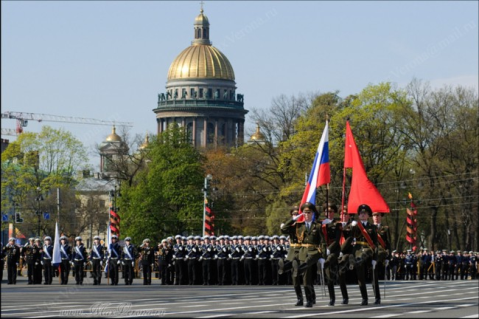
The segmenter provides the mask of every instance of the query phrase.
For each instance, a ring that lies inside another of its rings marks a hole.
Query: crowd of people
[[[95,236],[92,246],[86,250],[81,237],[76,237],[74,245],[70,246],[68,239],[64,235],[60,239],[61,266],[53,265],[53,247],[51,236],[44,237],[43,242],[38,238],[30,238],[27,244],[21,247],[15,244],[16,238],[10,238],[8,244],[2,247],[0,269],[4,269],[5,258],[7,263],[8,284],[16,284],[17,275],[24,270],[28,279],[28,284],[52,284],[52,278],[58,276],[61,284],[66,285],[72,275],[77,285],[82,285],[87,272],[91,273],[93,285],[100,285],[103,277],[111,285],[118,285],[121,277],[125,285],[131,285],[135,277],[142,279],[144,285],[151,285],[152,276],[158,278],[163,285],[293,285],[298,299],[296,305],[310,307],[316,302],[314,285],[326,285],[330,296],[330,306],[335,304],[334,285],[339,284],[344,304],[349,303],[346,284],[358,282],[362,298],[361,305],[368,305],[366,283],[372,282],[376,305],[380,303],[378,280],[465,280],[478,278],[478,253],[446,251],[429,252],[425,249],[415,252],[408,250],[404,252],[391,251],[389,228],[381,223],[382,213],[373,213],[367,204],[358,208],[358,221],[351,219],[352,215],[341,212],[340,218],[336,218],[337,208],[334,204],[324,207],[324,219],[318,213],[315,205],[306,202],[301,208],[293,207],[290,212],[290,217],[281,227],[282,235],[266,236],[182,236],[168,237],[155,246],[146,238],[140,246],[131,245],[131,237],[125,237],[121,246],[117,236],[113,235],[108,248],[99,236]],[[304,286],[306,303],[303,297],[301,285]]]

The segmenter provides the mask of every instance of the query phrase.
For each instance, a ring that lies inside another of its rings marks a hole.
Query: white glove
[[[327,256],[331,255],[330,254],[330,250],[328,248],[327,250]]]
[[[125,265],[123,261],[120,263],[124,266]]]
[[[231,253],[230,255],[229,253],[228,256],[231,260],[232,256]]]
[[[375,269],[376,265],[377,261],[376,263],[376,260],[372,260],[372,265],[373,271]]]
[[[319,264],[320,263],[322,268],[324,268],[325,259],[324,258],[320,258],[319,260]]]
[[[297,220],[302,216],[303,216],[304,213],[300,213],[302,214],[299,214],[293,217],[294,222],[295,221]]]
[[[386,259],[385,262],[385,266],[388,266],[389,262],[390,261]]]
[[[134,267],[135,262],[132,262],[132,267]]]
[[[285,224],[283,223],[281,223],[280,228],[281,230],[283,228]]]
[[[237,252],[240,252],[240,248],[238,246],[236,249]]]
[[[188,260],[189,258],[189,256],[187,254],[185,257],[185,260]]]
[[[118,266],[121,262],[122,261],[117,261]]]
[[[343,257],[343,253],[341,252],[340,251],[339,258]]]
[[[272,254],[271,253],[270,258],[274,258],[274,255]]]
[[[352,221],[351,224],[352,226],[356,226],[357,225],[357,221]]]
[[[327,218],[324,220],[323,219],[322,225],[328,224],[331,223],[331,220]]]
[[[218,257],[218,255],[215,255],[214,257],[215,261]]]
[[[211,248],[210,247],[206,250],[209,252],[211,252]]]
[[[194,251],[192,252],[196,252],[196,248],[191,249]]]
[[[100,266],[104,265],[103,264],[102,260],[101,262],[100,260]]]
[[[43,261],[41,261],[41,265],[44,265]]]

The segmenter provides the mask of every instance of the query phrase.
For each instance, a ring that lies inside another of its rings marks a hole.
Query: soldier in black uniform
[[[469,267],[471,276],[471,280],[475,280],[477,276],[477,267],[478,257],[477,253],[476,256],[473,251],[470,251],[469,254],[470,254]]]
[[[1,245],[0,250],[1,248],[0,255],[0,283],[2,282],[3,278],[3,274],[5,262],[6,253],[6,249],[2,241]]]
[[[412,280],[413,272],[413,265],[414,261],[412,252],[410,251],[412,250],[407,250],[407,254],[405,257],[405,265],[404,263],[405,275],[404,280]]]
[[[449,255],[448,258],[448,269],[449,279],[452,280],[456,280],[457,263],[457,259],[455,255],[455,251],[453,250],[451,250]]]
[[[9,242],[6,247],[7,266],[8,280],[8,284],[16,284],[17,272],[17,268],[19,263],[20,255],[20,247],[15,244],[16,238],[12,237],[10,239],[9,237]],[[3,273],[3,268],[2,271]]]
[[[268,264],[269,259],[271,255],[271,248],[266,243],[265,236],[261,235],[257,238],[259,239],[259,243],[257,246],[257,257],[256,257],[258,261],[258,285],[265,285],[267,281],[267,270],[269,269]]]
[[[139,247],[138,251],[140,255],[140,260],[143,270],[143,285],[151,285],[151,275],[155,260],[154,259],[154,252],[152,247],[150,247],[150,241],[148,238],[143,240],[143,244]]]
[[[228,246],[226,245],[224,236],[219,236],[219,238],[220,244],[217,246],[216,251],[215,258],[217,261],[217,272],[218,276],[217,281],[218,285],[226,285],[227,263],[228,255],[231,253]]]
[[[396,280],[397,276],[398,267],[399,263],[399,255],[396,250],[393,250],[391,258],[389,265],[390,265],[390,279],[394,281]]]
[[[173,249],[174,252],[172,257],[174,262],[175,272],[175,285],[179,285],[185,283],[186,276],[184,274],[184,270],[185,268],[184,263],[185,263],[184,259],[186,255],[186,247],[183,245],[182,240],[182,236],[178,235],[175,238],[177,242],[174,246]]]
[[[67,285],[68,283],[68,279],[70,271],[70,263],[72,259],[72,253],[71,248],[68,244],[68,241],[66,236],[61,236],[60,239],[61,244],[60,249],[61,263],[60,268],[61,284],[63,285]]]
[[[118,242],[118,237],[115,233],[111,237],[111,241],[109,249],[108,264],[108,272],[107,270],[108,275],[111,280],[110,286],[111,285],[118,285],[119,277],[119,266],[121,262],[120,260],[121,254],[121,247]]]
[[[47,235],[44,239],[44,245],[42,250],[41,261],[42,266],[43,264],[44,276],[44,284],[47,285],[52,285],[53,269],[52,261],[53,257],[53,247],[51,244],[51,237]]]
[[[248,285],[252,285],[253,283],[253,268],[254,266],[253,261],[256,256],[256,250],[254,246],[250,241],[251,241],[251,236],[245,236],[244,239],[244,253],[241,258],[244,262],[244,274],[245,284]]]
[[[27,265],[27,271],[28,285],[34,284],[33,283],[33,276],[35,264],[35,255],[37,251],[37,248],[35,247],[34,238],[32,237],[33,238],[29,238],[28,243],[25,244],[22,250],[22,253],[24,261]]]
[[[212,273],[211,270],[212,258],[214,258],[215,250],[213,246],[211,245],[210,240],[208,235],[205,235],[204,238],[205,243],[202,248],[202,254],[199,260],[202,264],[203,281],[203,285],[211,285],[212,283],[212,276],[211,278]]]
[[[448,267],[449,261],[446,249],[443,249],[441,254],[442,260],[441,275],[441,279],[444,280],[448,280]]]
[[[42,266],[41,262],[42,257],[43,249],[40,238],[35,238],[35,246],[37,250],[36,252],[36,256],[34,265],[33,280],[33,284],[41,284],[42,282]]]
[[[167,240],[163,239],[159,245],[157,255],[158,259],[159,269],[161,280],[161,285],[165,285],[169,284],[167,276],[168,258],[169,251],[167,247]]]
[[[83,285],[84,272],[84,268],[88,258],[86,250],[82,242],[82,238],[78,235],[75,239],[76,245],[73,250],[72,255],[72,266],[74,267],[75,275],[76,285]]]
[[[272,238],[273,238],[273,242],[271,256],[270,255],[271,265],[272,285],[277,285],[281,284],[280,276],[278,272],[279,267],[278,262],[279,264],[279,260],[283,260],[285,258],[286,252],[284,245],[280,244],[280,239],[278,235],[273,235]],[[285,238],[284,236],[283,234],[283,238]]]
[[[197,276],[198,260],[201,255],[201,249],[199,245],[200,243],[200,236],[194,236],[196,237],[190,236],[192,237],[192,241],[191,245],[187,248],[188,252],[185,258],[187,259],[188,277],[188,284],[190,285],[194,285],[198,283]]]
[[[232,244],[230,248],[231,252],[229,256],[231,263],[231,284],[234,285],[238,285],[240,282],[240,260],[242,256],[243,252],[242,245],[240,245],[237,239],[237,236],[232,236]]]
[[[94,236],[94,241],[89,258],[92,265],[92,273],[94,281],[93,285],[100,285],[101,283],[102,271],[102,266],[105,255],[104,252],[105,248],[100,242],[101,240],[99,236]]]
[[[125,246],[123,246],[121,253],[121,258],[122,264],[124,267],[125,275],[124,277],[125,281],[125,285],[131,285],[133,281],[134,275],[133,270],[136,257],[136,251],[135,247],[131,244],[131,238],[126,236],[125,241]]]

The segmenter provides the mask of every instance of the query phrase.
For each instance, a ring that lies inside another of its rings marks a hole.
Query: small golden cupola
[[[117,134],[116,133],[116,128],[117,127],[113,126],[112,131],[112,133],[107,137],[105,141],[108,142],[122,142],[122,141],[121,137]]]
[[[144,142],[139,146],[140,151],[141,150],[145,150],[149,145],[149,136],[147,131]]]
[[[250,138],[249,143],[257,143],[262,144],[266,143],[266,136],[261,132],[259,123],[257,122],[256,132],[252,134]]]

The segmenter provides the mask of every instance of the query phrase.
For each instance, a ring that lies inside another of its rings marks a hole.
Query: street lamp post
[[[202,231],[202,235],[204,238],[205,234],[205,230],[206,214],[207,193],[208,191],[208,181],[213,179],[211,174],[209,174],[205,177],[204,182],[204,186],[203,190],[204,196],[203,218]]]
[[[35,200],[37,201],[37,209],[36,214],[38,218],[38,237],[40,237],[41,227],[41,216],[42,214],[40,204],[41,206],[40,202],[44,200],[44,199],[41,193],[41,188],[39,187],[37,187],[38,196],[37,197]]]

